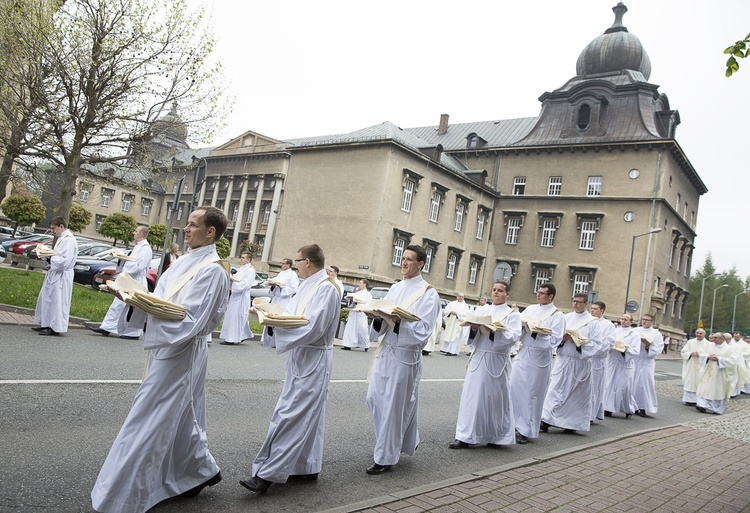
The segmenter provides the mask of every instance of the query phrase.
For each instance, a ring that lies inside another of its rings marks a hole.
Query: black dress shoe
[[[690,407],[695,407],[696,405],[696,403],[694,402],[685,402],[685,406],[686,405]],[[34,329],[33,327],[32,329]]]
[[[576,430],[567,428],[563,430],[563,433],[568,434],[576,434]]]
[[[180,494],[180,497],[191,498],[197,496],[202,490],[204,488],[208,486],[213,486],[219,483],[222,479],[221,473],[219,472],[211,478],[203,483],[187,491]]]
[[[341,348],[342,350],[346,350],[348,351],[352,349],[350,347],[342,346]]]
[[[364,348],[364,352],[368,352],[368,349],[370,348]]]
[[[137,336],[132,336],[120,335],[119,337],[120,339],[133,340],[137,340],[141,337]]]
[[[318,479],[319,474],[318,473],[315,473],[311,474],[289,475],[289,479],[295,480],[312,481],[317,481]]]
[[[273,483],[270,481],[265,480],[257,476],[251,478],[246,480],[241,480],[240,484],[247,489],[257,494],[264,494]]]
[[[32,327],[31,329],[34,331],[38,332],[49,329],[48,327],[44,327],[38,326],[40,327]]]
[[[457,439],[454,440],[454,441],[450,443],[448,447],[451,449],[460,449],[467,448],[471,445],[467,443]]]
[[[604,413],[605,417],[612,417],[612,412],[610,411],[605,411]]]
[[[635,412],[639,415],[639,416],[645,418],[647,417],[646,413],[644,409],[640,409]]]
[[[707,412],[706,408],[701,407],[696,405],[695,407],[697,411],[701,412],[702,413],[707,413]]]
[[[241,345],[241,342],[234,342],[222,341],[221,340],[220,345],[229,345],[227,346]]]
[[[431,354],[430,353],[432,352],[423,350],[422,353],[423,356],[427,356]]]
[[[100,328],[93,328],[89,327],[90,330],[96,333],[100,334],[104,336],[109,336],[110,334],[110,332],[102,329]]]
[[[44,330],[40,330],[38,333],[39,335],[48,336],[59,336],[60,333],[59,333],[55,331],[50,328],[45,328]]]
[[[525,436],[518,432],[516,432],[515,435],[516,443],[519,444],[527,444],[529,441],[528,437]]]
[[[371,475],[375,475],[382,474],[386,472],[391,470],[393,466],[391,465],[381,465],[374,462],[371,466],[366,469],[366,473]]]
[[[545,433],[547,433],[550,426],[549,424],[543,421],[541,421],[540,426],[540,430]]]
[[[633,415],[632,413],[626,413],[625,416],[626,419],[630,419]]]

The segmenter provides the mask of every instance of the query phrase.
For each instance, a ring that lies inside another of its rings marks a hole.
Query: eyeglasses
[[[582,300],[573,300],[572,302],[575,304],[585,304],[586,302]]]
[[[295,263],[297,263],[304,260],[307,260],[307,258],[303,258],[299,259],[295,259],[294,262]]]
[[[550,293],[546,292],[537,291],[536,294],[537,295],[550,295]]]

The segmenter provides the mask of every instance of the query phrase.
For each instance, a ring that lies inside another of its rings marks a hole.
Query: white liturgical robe
[[[694,338],[687,341],[681,350],[681,357],[683,361],[682,368],[683,394],[683,402],[688,403],[696,403],[697,399],[696,391],[698,386],[700,372],[702,367],[701,362],[701,355],[707,354],[709,347],[713,344],[706,339],[700,340]],[[694,352],[698,353],[698,356],[691,356]]]
[[[70,230],[63,230],[53,249],[57,255],[50,256],[50,267],[45,276],[42,287],[38,296],[33,320],[42,327],[49,328],[56,332],[61,333],[67,332],[72,294],[74,274],[73,270],[78,254],[78,244]]]
[[[650,345],[642,345],[638,354],[635,359],[634,384],[633,393],[638,409],[644,410],[647,413],[657,413],[658,405],[654,379],[656,357],[662,352],[664,345],[663,339],[661,333],[653,327],[648,329],[642,327],[634,328],[641,338],[647,338],[652,341]]]
[[[633,384],[635,364],[634,360],[641,348],[640,338],[634,328],[620,326],[615,330],[614,337],[615,343],[623,343],[626,347],[624,353],[613,348],[610,350],[606,368],[605,387],[603,406],[605,411],[613,413],[623,413],[627,415],[634,414],[637,408],[633,394]]]
[[[221,332],[219,336],[221,339],[229,343],[239,343],[244,340],[253,338],[253,334],[249,328],[248,319],[248,312],[251,306],[251,300],[250,293],[251,289],[254,284],[256,272],[251,263],[246,263],[237,272],[231,282],[231,293],[229,303],[225,314]]]

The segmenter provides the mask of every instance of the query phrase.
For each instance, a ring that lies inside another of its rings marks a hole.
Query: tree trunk
[[[80,171],[80,157],[76,154],[71,154],[66,161],[64,169],[64,179],[62,188],[60,194],[60,205],[56,214],[67,221],[69,218],[72,205],[72,201],[73,197],[76,193],[76,184],[78,175]]]
[[[0,167],[0,204],[4,201],[6,194],[6,189],[11,177],[14,160],[13,157],[8,154],[3,156],[2,163]]]

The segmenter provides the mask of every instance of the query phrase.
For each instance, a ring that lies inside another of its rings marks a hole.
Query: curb
[[[17,314],[34,316],[35,310],[30,308],[14,306],[0,303],[0,311],[4,311]],[[68,326],[75,328],[85,328],[85,324],[91,322],[87,319],[78,317],[70,316],[69,321],[70,324],[75,324],[75,326]],[[19,323],[10,323],[0,322],[0,325],[8,324],[11,325],[19,325]]]

